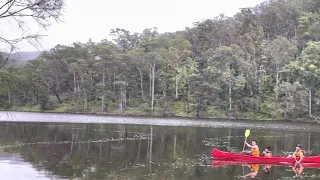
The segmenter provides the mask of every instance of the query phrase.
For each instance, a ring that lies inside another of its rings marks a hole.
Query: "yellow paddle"
[[[245,148],[245,143],[247,139],[250,134],[250,130],[248,128],[245,132],[245,140],[243,148],[243,152]]]

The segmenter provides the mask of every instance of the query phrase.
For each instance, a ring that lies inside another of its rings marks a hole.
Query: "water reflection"
[[[293,173],[292,173],[294,177],[304,178],[303,171],[305,168],[316,169],[320,170],[320,164],[309,163],[309,164],[298,163],[292,164],[281,163],[265,164],[248,164],[244,162],[220,161],[222,160],[213,160],[212,163],[212,167],[215,168],[223,167],[225,168],[228,166],[238,166],[243,168],[243,173],[241,173],[246,175],[241,175],[239,176],[245,179],[248,178],[254,178],[259,177],[259,173],[264,175],[265,176],[273,177],[272,169],[277,170],[277,167],[282,166],[286,168],[287,167],[286,171],[290,171],[291,170],[287,168],[291,168]],[[249,167],[250,171],[246,174],[245,173],[245,167]],[[263,171],[259,171],[260,167],[262,167]],[[279,171],[274,173],[280,173],[282,172],[278,170]]]
[[[251,164],[247,167],[249,167],[251,172],[250,172],[243,176],[245,179],[246,177],[255,178],[258,174],[260,166],[259,164]]]
[[[212,167],[211,151],[213,147],[226,151],[241,152],[243,143],[243,129],[221,129],[193,127],[176,127],[146,126],[115,124],[61,124],[39,123],[0,123],[0,146],[4,152],[12,156],[19,156],[21,168],[26,170],[31,163],[34,171],[33,175],[50,178],[55,177],[70,179],[143,179],[173,179],[177,180],[188,179],[226,179],[230,180],[240,179],[247,174],[249,178],[256,173],[256,177],[273,180],[295,176],[295,168],[284,166],[271,166],[268,174],[265,166],[261,165],[238,165],[234,164],[226,166]],[[306,133],[266,131],[252,131],[248,140],[257,139],[260,147],[271,146],[275,155],[285,155],[291,152],[297,143],[309,148],[308,155],[319,154],[320,139],[316,139],[320,133]],[[319,170],[304,167],[302,175],[318,177]],[[25,176],[17,172],[11,174],[11,179]],[[9,163],[3,165],[9,167]]]
[[[300,177],[302,175],[304,167],[303,166],[301,163],[295,163],[295,164],[292,168],[296,175],[296,177]]]
[[[272,166],[270,165],[264,165],[263,168],[265,174],[270,174],[270,173]]]
[[[244,162],[220,161],[222,160],[212,160],[212,167],[215,169],[220,169],[222,168],[227,169],[231,167],[237,169],[242,168],[243,172],[234,173],[238,174],[238,178],[248,179],[278,179],[280,178],[276,176],[283,175],[280,179],[293,178],[303,179],[308,178],[312,178],[319,179],[319,174],[314,172],[319,172],[320,168],[320,164],[314,163],[305,163],[299,164],[301,163],[290,164],[284,163],[262,164],[248,164]],[[310,169],[305,174],[304,169]],[[258,170],[262,167],[263,171]]]

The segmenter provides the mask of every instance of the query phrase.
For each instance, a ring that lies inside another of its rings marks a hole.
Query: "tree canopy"
[[[13,82],[1,77],[0,99],[5,102],[1,105],[7,108],[30,110],[40,110],[128,114],[197,117],[209,117],[271,119],[318,117],[320,100],[319,82],[320,54],[320,4],[318,0],[270,0],[251,8],[243,8],[233,17],[220,16],[194,23],[194,26],[181,31],[169,33],[159,33],[156,28],[148,28],[140,33],[132,33],[125,29],[117,28],[111,30],[112,40],[103,40],[99,42],[75,43],[69,46],[58,45],[49,51],[45,52],[38,58],[29,62],[21,68],[2,67],[0,72],[5,72],[16,77],[17,81]]]

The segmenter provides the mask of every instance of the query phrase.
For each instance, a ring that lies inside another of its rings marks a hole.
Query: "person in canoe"
[[[259,147],[258,146],[256,140],[252,140],[252,145],[248,144],[245,140],[245,144],[250,148],[251,148],[251,151],[242,151],[245,153],[251,154],[253,156],[259,157],[260,155]]]
[[[262,153],[262,156],[267,157],[272,157],[272,152],[270,147],[265,147],[265,149]]]
[[[265,149],[262,153],[262,156],[265,157],[272,157],[272,155],[271,148],[269,147],[265,147]],[[267,174],[269,174],[272,166],[271,165],[267,165],[262,169],[264,169],[264,173]]]
[[[304,157],[304,155],[301,144],[297,144],[296,146],[296,150],[293,155],[289,155],[288,158],[293,158],[295,159],[297,163],[301,163]]]

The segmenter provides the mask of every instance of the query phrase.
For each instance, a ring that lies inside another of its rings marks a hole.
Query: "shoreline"
[[[236,117],[230,118],[208,117],[199,117],[201,118],[194,117],[174,116],[170,116],[148,115],[129,114],[121,113],[105,113],[83,112],[58,112],[48,111],[40,112],[36,111],[6,110],[0,110],[0,112],[9,112],[26,113],[47,114],[52,114],[73,115],[87,115],[101,117],[113,117],[122,118],[120,117],[127,118],[135,118],[152,119],[156,119],[177,120],[190,120],[211,121],[217,121],[222,120],[232,122],[245,122],[249,121],[253,123],[256,122],[279,122],[290,123],[288,122],[295,123],[312,123],[319,124],[320,122],[319,120],[307,118],[293,119],[292,120],[284,119],[279,120],[273,119],[254,119],[234,118]]]
[[[290,123],[282,121],[272,121],[250,120],[229,120],[221,119],[211,120],[197,119],[169,118],[145,117],[120,116],[112,116],[100,115],[60,113],[53,113],[55,112],[48,113],[26,112],[0,111],[0,122],[5,123],[21,123],[25,124],[32,123],[65,124],[108,124],[119,125],[150,126],[176,127],[180,128],[185,127],[198,127],[209,128],[213,130],[221,128],[232,129],[251,129],[252,131],[257,130],[272,130],[279,131],[302,132],[320,132],[320,124],[316,123],[304,122]]]

